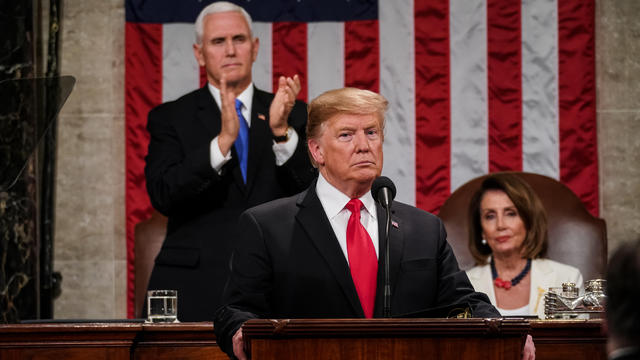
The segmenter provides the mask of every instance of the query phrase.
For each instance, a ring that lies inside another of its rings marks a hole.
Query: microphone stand
[[[391,292],[390,269],[390,240],[389,235],[391,224],[391,204],[395,196],[396,190],[391,180],[386,177],[380,176],[372,183],[372,194],[374,198],[386,211],[386,218],[384,238],[386,242],[384,252],[384,287],[383,310],[383,317],[387,318],[391,318]]]
[[[386,319],[391,317],[391,306],[390,302],[391,296],[390,273],[390,264],[389,266],[390,256],[389,251],[390,245],[389,234],[391,222],[391,214],[389,201],[387,201],[384,207],[386,211],[385,239],[385,257],[384,280],[384,294],[383,311],[383,315]]]

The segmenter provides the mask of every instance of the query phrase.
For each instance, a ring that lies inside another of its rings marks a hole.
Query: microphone
[[[371,189],[372,197],[386,210],[386,222],[384,238],[385,240],[385,247],[384,260],[385,264],[384,273],[384,293],[383,316],[387,318],[391,317],[391,308],[390,303],[391,295],[389,261],[390,261],[389,248],[389,233],[391,222],[391,213],[390,208],[393,200],[396,194],[396,189],[394,184],[388,177],[380,176],[374,180]]]
[[[379,203],[386,209],[390,207],[393,200],[396,194],[396,189],[394,184],[388,177],[384,176],[380,176],[374,180],[371,189],[371,193],[375,200]]]

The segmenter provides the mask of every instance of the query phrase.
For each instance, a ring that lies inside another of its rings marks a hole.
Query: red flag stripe
[[[595,43],[594,38],[595,6],[593,1],[571,0],[573,1],[558,1],[559,79],[559,122],[560,144],[560,180],[578,195],[592,214],[598,216],[599,209],[598,198],[598,162],[595,95]]]
[[[207,84],[208,81],[207,76],[206,70],[204,66],[199,66],[199,86],[202,87]]]
[[[450,194],[452,183],[459,183],[456,177],[470,173],[451,171],[450,97],[460,95],[450,90],[449,37],[449,13],[461,10],[443,0],[413,0],[413,13],[399,6],[398,13],[408,17],[413,16],[413,48],[392,55],[400,57],[413,56],[415,76],[414,85],[408,92],[415,95],[415,134],[415,148],[405,154],[415,151],[415,169],[406,173],[397,172],[397,176],[411,176],[415,183],[415,205],[434,213]],[[594,0],[558,1],[558,72],[557,76],[559,103],[558,138],[552,138],[551,144],[558,143],[558,155],[546,153],[541,156],[558,156],[560,179],[580,197],[594,215],[598,215],[598,181],[597,142],[595,110]],[[529,15],[520,9],[521,3],[502,0],[480,0],[474,10],[486,8],[487,25],[475,29],[487,38],[487,72],[488,90],[486,110],[473,104],[462,104],[473,111],[489,111],[489,138],[477,148],[488,147],[490,171],[522,168],[522,111],[521,66],[531,66],[521,61],[522,38],[521,19],[527,20]],[[126,26],[125,92],[126,130],[126,207],[128,314],[133,317],[134,224],[146,219],[151,210],[145,189],[143,170],[149,136],[144,129],[148,109],[161,102],[162,94],[163,80],[162,51],[164,34],[161,24],[139,24],[128,22]],[[377,90],[402,88],[403,80],[391,77],[379,80],[380,69],[388,69],[379,51],[391,48],[385,41],[394,41],[378,34],[385,21],[359,21],[344,25],[344,84]],[[276,83],[279,75],[300,74],[303,83],[301,99],[308,100],[308,31],[305,23],[276,23],[267,26],[274,40],[260,50],[271,58],[269,77]],[[395,142],[412,142],[412,138],[399,136]],[[404,105],[389,95],[395,109]],[[472,171],[479,172],[487,165],[483,157],[482,164]],[[380,16],[388,15],[391,11],[384,11]],[[486,139],[483,133],[477,141]],[[461,69],[454,67],[454,75]],[[201,71],[201,85],[205,78]]]
[[[273,91],[276,91],[278,87],[278,80],[280,76],[292,76],[297,73],[300,78],[302,87],[298,97],[299,100],[307,101],[308,96],[307,75],[307,24],[296,22],[279,22],[272,25],[272,57],[273,79]]]
[[[450,194],[450,97],[449,36],[449,2],[437,0],[416,0],[414,4],[415,54],[416,136],[415,164],[416,168],[416,206],[435,213]]]
[[[344,55],[345,69],[345,79],[344,84],[348,87],[354,87],[379,92],[379,31],[378,20],[366,20],[364,21],[349,21],[345,23],[344,39],[345,47]]]
[[[146,121],[149,110],[162,102],[162,24],[127,23],[125,29],[126,44],[125,69],[125,82],[126,150],[126,216],[127,260],[127,314],[131,319],[134,315],[135,275],[135,267],[134,230],[136,224],[148,218],[152,210],[149,200],[145,191],[144,161],[149,141],[149,135],[146,129]]]
[[[521,26],[521,5],[520,1],[504,0],[487,0],[487,15],[488,87],[488,117],[489,171],[522,170],[522,87]]]

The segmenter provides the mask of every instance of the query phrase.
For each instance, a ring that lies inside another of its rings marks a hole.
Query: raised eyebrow
[[[342,132],[346,131],[353,132],[357,129],[356,128],[351,126],[344,126],[340,128],[339,127],[338,132]]]
[[[366,130],[376,129],[377,130],[381,130],[381,127],[379,122],[375,120],[374,120],[371,122],[366,126],[365,127]]]

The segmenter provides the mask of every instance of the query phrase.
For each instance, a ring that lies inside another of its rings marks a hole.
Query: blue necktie
[[[239,122],[239,129],[238,136],[235,142],[234,141],[234,146],[238,155],[242,174],[244,182],[246,183],[247,175],[248,150],[249,140],[249,134],[248,125],[246,120],[242,114],[242,108],[243,104],[240,100],[236,99],[235,102],[236,111],[238,116]]]

